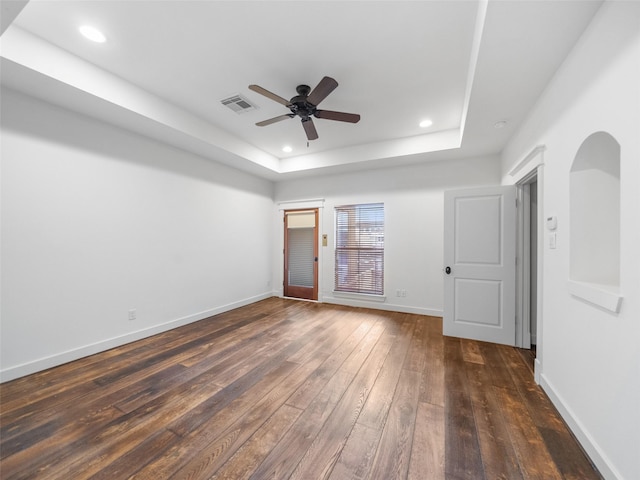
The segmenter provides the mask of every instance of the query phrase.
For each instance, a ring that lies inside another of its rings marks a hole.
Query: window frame
[[[334,294],[345,296],[366,296],[372,298],[384,298],[384,226],[385,222],[384,203],[379,202],[336,206],[334,209],[335,219],[334,272]]]

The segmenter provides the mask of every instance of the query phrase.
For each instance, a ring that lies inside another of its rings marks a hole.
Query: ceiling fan
[[[275,101],[289,108],[291,112],[286,114],[282,115],[256,123],[257,126],[266,126],[280,121],[298,116],[300,118],[308,140],[314,140],[319,137],[311,117],[353,123],[357,123],[360,119],[360,115],[348,113],[317,109],[317,107],[338,85],[337,81],[330,77],[325,76],[313,90],[307,85],[299,85],[296,89],[298,95],[288,100],[281,97],[257,85],[249,85],[249,89]]]

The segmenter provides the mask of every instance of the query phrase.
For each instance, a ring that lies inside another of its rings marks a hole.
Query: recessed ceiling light
[[[424,119],[426,120],[421,121],[419,125],[422,128],[426,128],[432,126],[433,122],[429,119]]]
[[[80,33],[86,38],[94,42],[99,43],[105,43],[106,39],[105,35],[101,31],[94,27],[88,25],[84,25],[79,28]]]
[[[292,151],[292,147],[290,146],[284,146],[282,149],[283,152],[287,153],[291,153]]]
[[[503,128],[507,125],[507,121],[501,120],[502,121],[498,121],[494,124],[494,128],[499,129]]]

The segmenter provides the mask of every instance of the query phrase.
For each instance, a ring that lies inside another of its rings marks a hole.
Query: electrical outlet
[[[131,321],[135,320],[137,316],[137,312],[136,309],[132,309],[128,311],[128,320]]]

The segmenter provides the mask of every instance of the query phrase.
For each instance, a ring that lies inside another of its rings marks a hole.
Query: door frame
[[[319,208],[312,208],[310,209],[290,209],[284,210],[283,217],[283,226],[284,246],[283,253],[284,257],[283,268],[283,295],[287,297],[317,301],[318,297],[318,284],[319,278],[318,274],[319,252],[318,238],[319,224]],[[314,255],[315,259],[313,265],[313,280],[314,284],[312,289],[311,298],[304,296],[304,292],[309,290],[307,287],[300,287],[287,285],[287,273],[289,268],[287,252],[288,246],[287,214],[303,213],[304,212],[313,212],[314,216]]]
[[[531,243],[530,239],[531,231],[531,198],[530,194],[531,186],[537,179],[536,170],[516,184],[517,214],[516,212],[517,240],[516,253],[517,257],[516,268],[516,346],[525,349],[531,349],[531,320],[530,316],[531,308],[531,271],[537,267],[531,264]]]
[[[515,165],[509,173],[517,189],[518,206],[517,211],[517,227],[516,302],[517,319],[516,324],[516,346],[523,348],[530,348],[530,310],[531,294],[530,289],[531,269],[535,268],[537,273],[536,296],[536,358],[534,364],[534,377],[536,382],[540,383],[544,355],[543,334],[544,325],[543,304],[543,276],[544,254],[544,207],[543,203],[544,179],[544,152],[546,148],[543,144],[534,148],[531,152]],[[532,220],[536,222],[537,228],[537,264],[532,266],[530,260],[531,246],[529,234]],[[535,181],[537,185],[537,219],[530,219],[530,193],[531,184]]]
[[[284,298],[284,263],[285,259],[284,254],[284,214],[285,210],[307,210],[318,209],[318,222],[317,226],[318,258],[317,266],[318,274],[317,284],[318,290],[318,302],[322,302],[323,296],[323,273],[324,247],[320,247],[320,239],[324,230],[324,198],[312,198],[312,199],[290,200],[292,201],[282,200],[277,202],[278,209],[276,213],[276,241],[274,245],[274,255],[273,281],[274,289],[273,294],[281,298]]]

